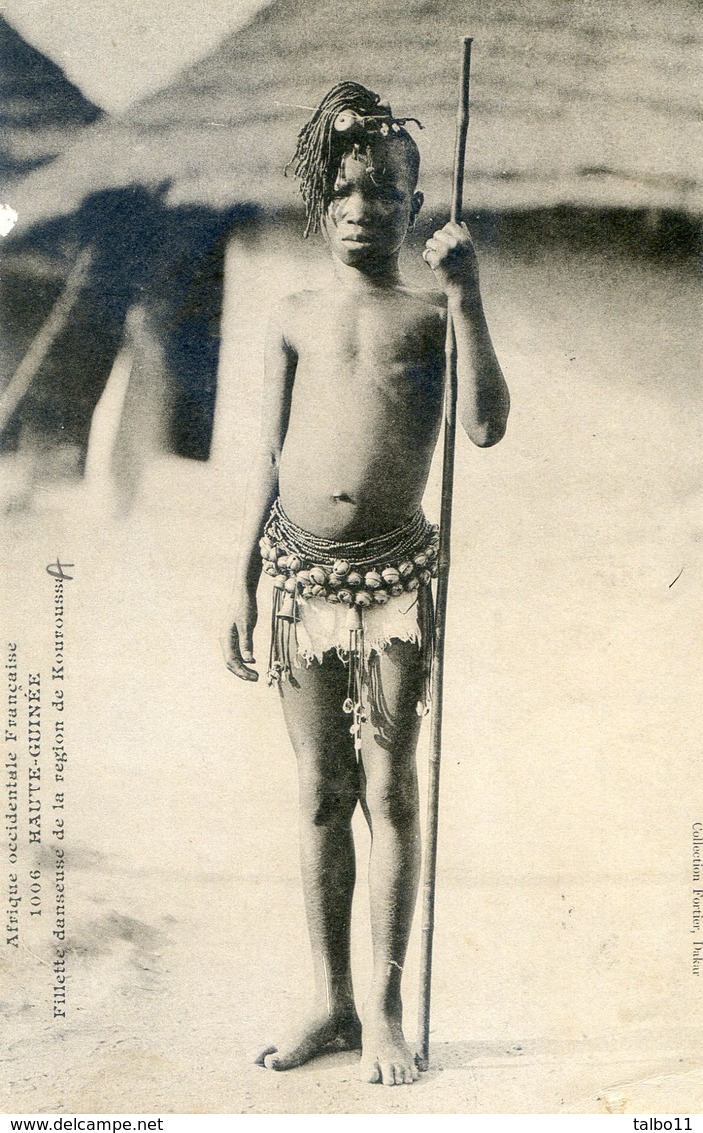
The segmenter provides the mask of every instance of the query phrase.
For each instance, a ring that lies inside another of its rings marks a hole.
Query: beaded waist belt
[[[350,691],[343,709],[354,713],[356,726],[352,728],[358,748],[358,725],[363,721],[363,686],[366,679],[363,636],[363,615],[365,610],[406,593],[416,595],[420,604],[424,678],[423,709],[428,699],[432,641],[432,608],[430,582],[437,575],[438,527],[428,522],[421,508],[402,526],[386,534],[363,541],[334,541],[315,536],[294,524],[286,515],[278,498],[274,503],[260,543],[264,571],[273,578],[274,594],[271,641],[268,676],[269,683],[286,679],[296,684],[292,671],[292,657],[297,649],[296,624],[299,619],[299,603],[314,599],[348,607]]]

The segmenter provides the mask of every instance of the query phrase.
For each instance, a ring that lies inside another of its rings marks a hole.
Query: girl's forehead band
[[[347,133],[353,131],[359,131],[367,133],[377,133],[385,137],[393,133],[399,133],[401,128],[408,122],[414,123],[422,130],[422,123],[417,118],[411,117],[397,118],[388,113],[373,115],[360,115],[352,110],[344,110],[334,118],[334,130],[340,133]]]

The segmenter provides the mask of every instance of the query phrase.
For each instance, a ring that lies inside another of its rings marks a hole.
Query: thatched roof
[[[67,149],[76,139],[80,129],[97,120],[103,114],[100,109],[84,97],[77,87],[68,80],[61,68],[32,46],[4,19],[0,17],[0,175],[3,182],[20,176],[45,164]]]
[[[592,0],[392,0],[346,0],[277,0],[164,90],[148,98],[118,120],[94,126],[53,166],[30,177],[22,187],[27,221],[72,211],[89,192],[131,184],[169,186],[166,200],[177,204],[200,203],[220,209],[241,201],[281,207],[296,202],[295,185],[280,173],[307,112],[290,104],[310,106],[339,78],[356,78],[390,98],[397,114],[418,114],[426,128],[419,138],[423,155],[422,184],[431,206],[446,201],[450,180],[460,34],[474,35],[468,201],[478,208],[525,208],[563,204],[674,209],[695,214],[702,211],[701,176],[693,130],[697,115],[696,76],[701,47],[696,0],[623,0],[612,6]]]

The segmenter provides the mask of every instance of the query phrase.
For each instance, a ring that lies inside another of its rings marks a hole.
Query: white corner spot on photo
[[[18,213],[9,204],[0,204],[0,236],[4,237],[8,235],[14,227],[18,220]]]

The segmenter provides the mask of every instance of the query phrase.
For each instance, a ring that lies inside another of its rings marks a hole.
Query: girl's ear
[[[413,230],[419,213],[424,203],[424,194],[420,191],[415,191],[412,198],[411,211],[409,221],[409,230]]]

